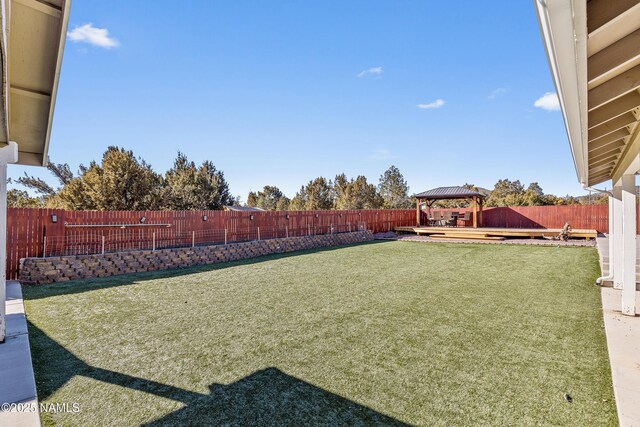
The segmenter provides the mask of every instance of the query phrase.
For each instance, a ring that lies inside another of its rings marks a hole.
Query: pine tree
[[[401,173],[397,167],[393,165],[380,177],[378,188],[379,193],[383,201],[383,207],[387,209],[400,209],[412,207],[408,192],[409,192],[409,186]]]
[[[191,161],[187,157],[184,153],[179,152],[172,167],[165,175],[163,197],[163,208],[173,210],[220,210],[226,205],[233,205],[235,200],[230,193],[228,184],[225,179],[223,172],[218,170],[211,161],[204,161],[199,168]]]
[[[286,210],[289,204],[289,200],[277,186],[270,186],[266,185],[262,191],[254,192],[249,192],[247,200],[247,206],[260,208],[261,209],[273,211],[276,210]]]
[[[29,195],[27,191],[15,189],[11,189],[7,191],[7,206],[14,208],[40,208],[44,207],[44,202],[42,197],[33,197]]]

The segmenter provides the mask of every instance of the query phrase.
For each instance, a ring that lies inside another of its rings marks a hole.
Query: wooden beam
[[[615,76],[631,68],[640,62],[640,29],[630,34],[594,55],[588,59],[588,69],[587,67],[589,89],[599,85]]]
[[[589,168],[593,168],[593,167],[602,165],[606,163],[615,163],[615,162],[619,156],[620,153],[616,154],[612,154],[606,157],[603,156],[597,159],[590,159],[589,164]]]
[[[610,176],[609,171],[605,171],[597,174],[595,174],[592,176],[590,176],[590,179],[610,179]]]
[[[600,161],[604,159],[609,158],[612,156],[616,156],[620,154],[622,152],[622,148],[618,148],[618,149],[596,156],[589,156],[589,164]]]
[[[630,135],[630,131],[626,128],[619,129],[604,136],[589,142],[588,146],[588,150],[591,151],[609,144],[624,138]]]
[[[593,128],[588,131],[588,140],[591,141],[606,135],[610,133],[625,127],[630,124],[639,120],[635,116],[632,112],[628,112],[598,126]]]
[[[594,175],[606,173],[612,171],[614,166],[612,165],[607,164],[607,165],[600,166],[592,168],[589,168],[589,175]]]
[[[589,170],[589,174],[592,174],[603,173],[606,171],[611,170],[613,169],[615,165],[611,163],[607,163],[607,164],[591,167],[590,165]]]
[[[472,198],[473,206],[473,228],[477,228],[478,227],[477,208],[477,196],[473,196]]]
[[[589,160],[589,166],[593,166],[596,162],[600,162],[604,160],[611,160],[612,156],[615,159],[619,157],[622,152],[622,150],[618,150],[617,152],[610,154],[606,154],[601,156],[595,157],[590,157]]]
[[[37,91],[22,88],[14,86],[11,86],[10,89],[11,94],[19,95],[36,99],[43,101],[45,101],[49,103],[51,98],[49,94]]]
[[[610,178],[609,174],[605,174],[597,177],[590,177],[588,181],[588,185],[594,185],[599,184],[610,179]]]
[[[416,197],[416,220],[417,226],[420,226],[421,224],[421,216],[420,203],[420,199],[417,199]]]
[[[591,0],[587,2],[587,24],[588,32],[592,33],[604,25],[610,22],[640,2],[637,0]]]
[[[592,169],[599,166],[608,165],[614,166],[616,159],[617,161],[618,155],[612,155],[612,156],[595,161],[589,162],[589,168]]]
[[[634,131],[622,153],[620,159],[616,165],[612,174],[614,180],[620,179],[627,169],[636,158],[640,152],[640,126],[636,126]]]
[[[603,176],[605,176],[610,179],[613,168],[609,168],[611,169],[603,169],[598,171],[594,171],[594,172],[590,174],[590,177],[599,178]]]
[[[621,139],[610,144],[602,147],[598,149],[593,150],[589,152],[589,158],[596,157],[613,152],[619,151],[625,146],[624,139]]]
[[[640,86],[640,65],[636,65],[636,66],[592,89],[588,93],[588,107],[589,111],[593,110],[610,102],[632,91],[637,90]]]
[[[640,106],[640,93],[637,91],[633,91],[611,102],[588,113],[588,125],[589,129],[596,127],[625,113],[631,111]]]
[[[609,150],[609,149],[613,149],[613,147],[620,147],[619,143],[626,144],[626,138],[625,140],[624,138],[619,140],[611,142],[612,143],[606,144],[595,145],[590,149],[589,153],[590,153],[598,149]]]
[[[25,6],[38,11],[57,18],[61,18],[62,14],[61,9],[50,4],[36,0],[14,0],[14,2]]]
[[[594,13],[600,15],[598,26],[593,25],[588,29],[587,54],[589,57],[604,49],[638,29],[640,21],[640,5],[637,0],[598,0],[599,7],[605,3],[612,8],[605,16],[599,12]],[[587,1],[589,9],[593,12],[587,12],[587,19],[591,18],[593,24],[594,17],[593,6],[594,0]]]

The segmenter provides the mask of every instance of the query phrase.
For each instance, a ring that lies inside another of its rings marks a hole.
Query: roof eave
[[[588,183],[588,166],[587,158],[588,154],[587,121],[588,114],[587,93],[587,37],[586,4],[585,0],[572,0],[568,2],[561,0],[534,0],[540,28],[548,60],[563,116],[578,179],[582,185]]]
[[[0,0],[2,7],[2,30],[0,34],[3,49],[2,80],[2,102],[5,109],[0,116],[5,119],[6,134],[0,136],[0,145],[5,145],[10,141],[15,141],[18,145],[18,165],[46,166],[50,143],[53,120],[70,12],[71,0]]]

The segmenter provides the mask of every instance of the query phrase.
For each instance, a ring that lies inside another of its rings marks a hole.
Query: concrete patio
[[[613,384],[620,426],[640,426],[640,316],[632,317],[621,314],[621,291],[612,287],[602,287],[603,318],[606,332],[608,352],[611,365]],[[608,256],[608,238],[597,238],[597,245],[600,256],[601,267],[603,275],[607,275],[609,271]],[[640,292],[636,290],[636,301],[640,303]],[[635,241],[640,247],[640,239]]]

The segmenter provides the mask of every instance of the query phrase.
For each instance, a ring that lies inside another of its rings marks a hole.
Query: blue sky
[[[108,1],[73,0],[49,155],[56,162],[68,162],[73,168],[99,158],[108,145],[123,146],[147,160],[159,173],[169,169],[179,149],[198,163],[208,158],[224,171],[233,192],[245,200],[248,191],[275,184],[291,197],[304,182],[321,175],[330,178],[344,171],[348,176],[365,175],[374,183],[392,163],[399,167],[414,193],[438,186],[471,183],[490,189],[500,177],[539,182],[545,192],[560,194],[584,194],[578,185],[561,115],[555,108],[554,90],[531,1],[496,2],[384,1]],[[43,169],[12,166],[8,173],[15,178],[25,171],[50,179]]]

